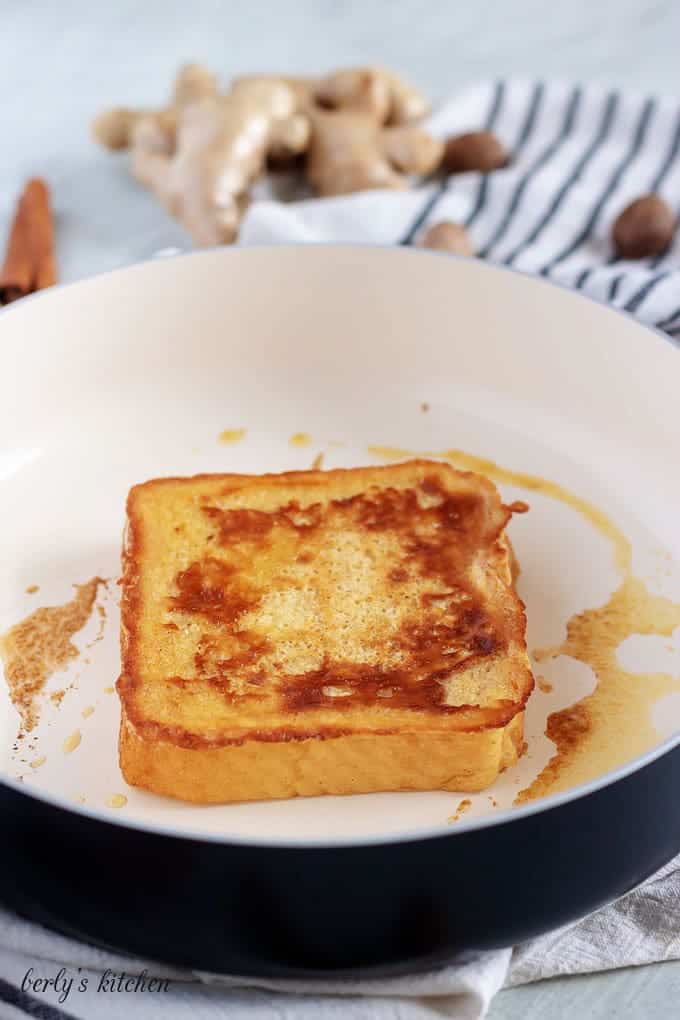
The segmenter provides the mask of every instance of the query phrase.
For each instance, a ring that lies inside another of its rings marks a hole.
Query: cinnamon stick
[[[28,225],[26,204],[20,198],[11,228],[5,260],[0,275],[0,303],[4,304],[30,293],[33,277],[29,229]]]
[[[0,303],[5,304],[55,283],[57,278],[54,254],[54,229],[48,187],[42,179],[36,178],[28,181],[19,201],[11,229],[4,263],[0,272]]]
[[[56,284],[57,276],[54,252],[54,227],[48,187],[44,180],[37,178],[28,182],[25,194],[25,199],[30,210],[31,238],[35,274],[33,290],[40,290]]]

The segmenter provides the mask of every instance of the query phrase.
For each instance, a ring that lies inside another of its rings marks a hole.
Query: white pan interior
[[[11,307],[0,315],[0,631],[6,629],[40,606],[65,603],[79,584],[98,574],[113,581],[99,596],[107,615],[100,641],[97,613],[75,640],[83,653],[67,672],[53,676],[46,692],[67,689],[59,707],[45,697],[39,728],[15,753],[12,749],[18,718],[1,684],[2,777],[112,820],[234,838],[265,840],[348,840],[451,828],[462,793],[389,794],[197,808],[127,788],[117,766],[118,700],[110,691],[118,673],[117,585],[125,497],[130,485],[150,477],[216,471],[257,472],[307,468],[322,451],[325,467],[378,463],[369,446],[399,447],[418,452],[459,448],[507,467],[551,479],[603,509],[632,543],[634,572],[654,591],[680,601],[680,475],[678,471],[680,354],[667,340],[606,309],[540,282],[471,261],[412,251],[341,247],[218,250],[144,265],[57,290]],[[501,484],[504,499],[528,499],[532,512],[512,520],[511,535],[522,569],[518,588],[527,605],[529,649],[560,643],[571,614],[604,602],[618,583],[610,542],[579,513],[553,498]],[[458,828],[501,814],[547,762],[554,747],[543,734],[547,716],[593,689],[591,668],[563,655],[536,670],[555,685],[551,693],[535,692],[527,716],[529,752],[490,789],[474,797]],[[670,672],[680,677],[680,634],[633,638],[620,651],[627,668],[643,673]],[[680,733],[679,693],[651,708],[656,729],[650,748]],[[217,437],[226,429],[247,429],[242,442],[222,443]],[[82,741],[67,754],[63,743],[77,730]],[[290,444],[295,432],[311,436],[307,446]],[[128,799],[123,807],[109,806],[119,793]]]

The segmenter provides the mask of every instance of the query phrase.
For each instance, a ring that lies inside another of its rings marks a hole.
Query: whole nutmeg
[[[489,131],[478,131],[450,137],[446,140],[442,162],[442,169],[450,174],[474,171],[486,173],[505,167],[509,161],[509,154],[496,135]]]
[[[612,239],[617,255],[624,259],[635,259],[660,255],[664,253],[672,243],[677,223],[675,214],[665,201],[657,195],[650,194],[641,197],[629,204],[617,217],[612,228]]]
[[[419,239],[419,246],[430,249],[446,251],[455,254],[467,256],[474,256],[475,252],[468,234],[464,226],[450,221],[442,221],[429,227]]]

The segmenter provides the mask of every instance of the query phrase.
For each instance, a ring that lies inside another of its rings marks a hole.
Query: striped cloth
[[[286,205],[268,200],[253,204],[242,228],[241,244],[281,241],[366,241],[384,244],[412,244],[427,225],[446,218],[467,225],[478,255],[494,263],[548,278],[638,316],[641,320],[680,338],[680,231],[672,249],[665,256],[626,262],[616,257],[609,238],[613,220],[630,201],[644,193],[657,192],[680,214],[680,105],[669,101],[593,86],[515,80],[486,83],[469,89],[445,104],[430,119],[428,126],[438,137],[483,127],[494,131],[514,155],[510,166],[491,175],[465,173],[407,192],[376,192]]]

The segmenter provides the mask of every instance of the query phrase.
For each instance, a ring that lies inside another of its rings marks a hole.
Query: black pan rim
[[[616,783],[670,752],[680,743],[680,730],[645,753],[590,781],[519,807],[512,807],[492,816],[458,822],[454,830],[440,825],[406,832],[339,839],[306,839],[244,837],[220,833],[182,830],[169,826],[106,816],[102,810],[74,804],[68,799],[34,790],[28,792],[19,781],[0,775],[0,784],[31,799],[114,826],[186,840],[224,845],[290,849],[327,849],[392,845],[443,838],[505,824],[556,808]],[[331,248],[348,252],[367,249],[420,257],[445,258],[470,262],[468,257],[446,252],[370,242],[322,242],[282,244],[252,244],[244,248],[227,246],[196,251],[178,251],[157,260],[147,259],[109,270],[81,280],[60,284],[33,294],[3,309],[4,314],[21,314],[21,309],[35,301],[50,300],[53,294],[96,283],[101,279],[165,262],[210,257],[241,257],[249,252]],[[479,261],[478,265],[485,271],[516,275],[537,284],[568,293],[570,297],[591,304],[629,322],[679,351],[680,344],[660,329],[642,322],[630,313],[552,280],[547,280],[518,269]]]

